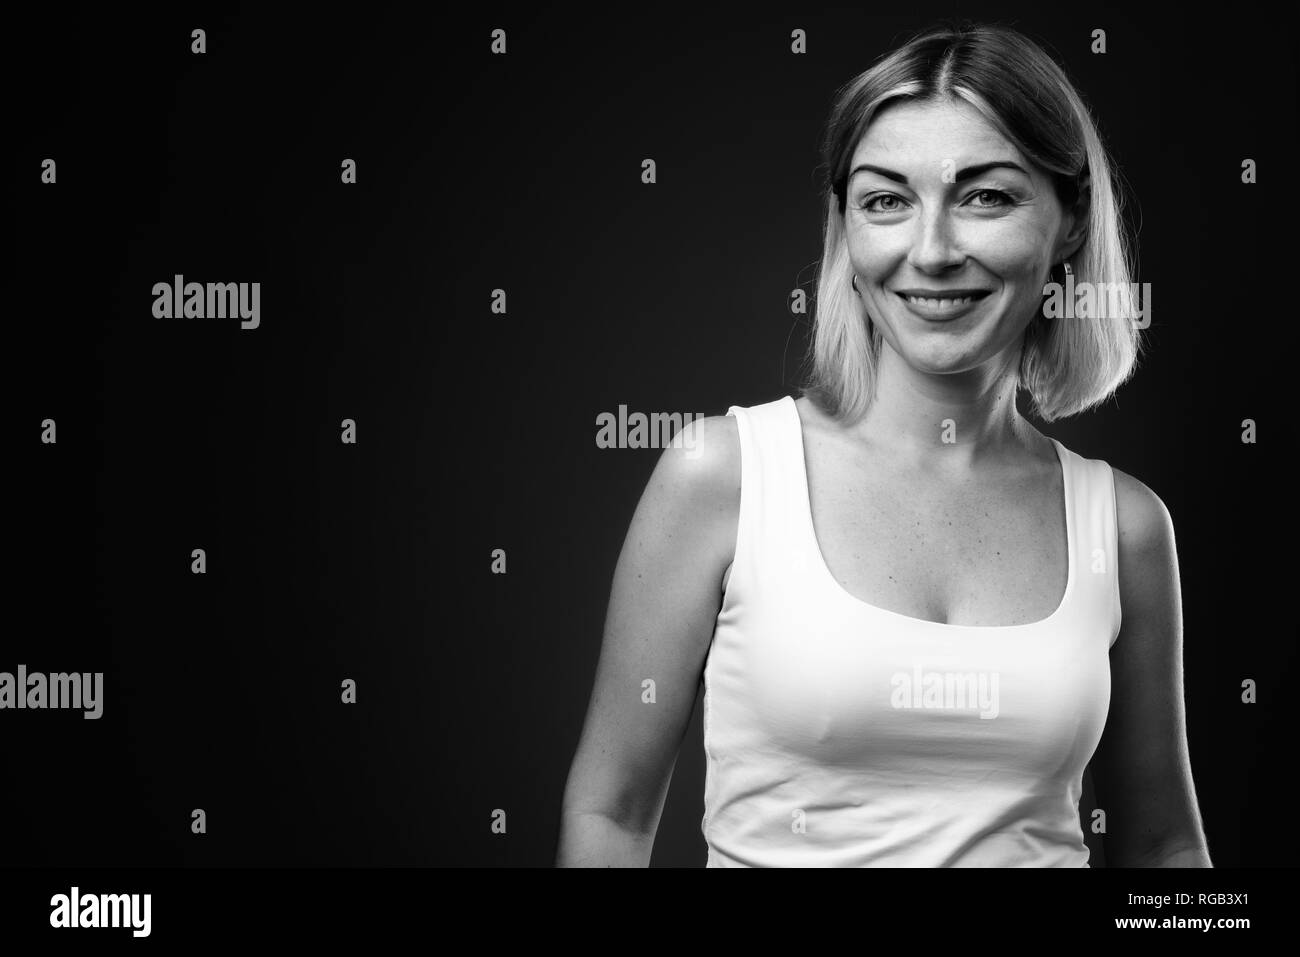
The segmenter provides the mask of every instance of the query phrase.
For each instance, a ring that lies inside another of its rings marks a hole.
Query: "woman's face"
[[[1025,329],[1041,307],[1043,287],[1052,266],[1077,248],[1083,225],[1061,207],[1048,177],[1032,165],[972,107],[964,102],[899,101],[879,111],[853,154],[847,186],[845,220],[848,249],[860,296],[886,342],[909,366],[928,373],[957,373],[1009,359],[1018,350]],[[908,301],[906,295],[928,293],[932,301]]]

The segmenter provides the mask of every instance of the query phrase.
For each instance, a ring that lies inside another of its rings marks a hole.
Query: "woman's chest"
[[[815,536],[825,568],[849,597],[909,617],[950,624],[997,626],[1025,624],[1049,618],[1062,602],[1069,576],[1068,531],[1061,476],[1000,477],[962,481],[925,478],[827,455],[809,462],[809,491]]]

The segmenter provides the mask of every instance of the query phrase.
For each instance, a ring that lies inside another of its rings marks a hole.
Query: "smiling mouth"
[[[941,295],[931,296],[913,295],[900,292],[895,292],[899,297],[910,304],[925,307],[932,309],[959,308],[984,298],[990,294],[988,291],[973,291],[958,295]]]

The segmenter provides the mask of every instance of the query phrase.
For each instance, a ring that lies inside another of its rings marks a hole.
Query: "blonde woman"
[[[1063,314],[1043,308],[1049,282],[1127,292],[1133,269],[1110,163],[1089,112],[1060,68],[1031,39],[1004,27],[935,28],[892,53],[840,90],[825,136],[826,224],[809,379],[803,392],[696,421],[685,444],[665,450],[638,506],[617,565],[594,692],[564,795],[558,865],[647,865],[669,781],[700,681],[705,684],[705,835],[709,866],[1089,866],[1079,809],[1085,767],[1092,766],[1110,866],[1211,866],[1196,801],[1184,731],[1180,599],[1173,527],[1163,502],[1139,480],[1041,434],[1016,410],[1017,389],[1024,389],[1045,422],[1080,413],[1108,399],[1133,371],[1142,345],[1137,302],[1119,295],[1120,307]]]

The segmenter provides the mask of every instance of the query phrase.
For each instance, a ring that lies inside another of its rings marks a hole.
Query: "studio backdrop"
[[[0,640],[0,673],[85,678],[77,703],[68,684],[0,712],[6,864],[550,866],[563,790],[592,687],[615,561],[662,446],[651,432],[631,439],[638,416],[710,416],[798,393],[810,336],[822,233],[820,137],[836,89],[949,10],[948,4],[894,6],[635,8],[625,13],[522,7],[270,12],[258,5],[173,6],[68,17],[29,9],[13,37],[42,68],[11,77],[13,137],[7,150],[15,302],[8,316],[10,615]],[[1217,866],[1293,863],[1300,848],[1288,827],[1296,627],[1283,606],[1291,593],[1295,427],[1286,391],[1296,340],[1284,222],[1293,203],[1295,61],[1262,15],[1171,16],[1128,3],[1074,8],[1023,2],[960,11],[968,18],[1011,25],[1042,41],[1086,96],[1128,190],[1141,281],[1151,286],[1148,350],[1136,375],[1101,409],[1039,427],[1075,450],[1138,476],[1165,501],[1176,526],[1183,598],[1187,736],[1209,847]],[[704,760],[698,702],[671,781],[652,864],[700,866]]]

